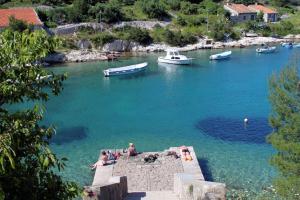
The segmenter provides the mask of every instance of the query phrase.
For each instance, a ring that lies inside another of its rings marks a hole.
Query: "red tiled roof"
[[[29,24],[38,25],[42,25],[42,23],[33,8],[14,8],[12,9],[0,9],[0,27],[5,27],[9,25],[9,18],[10,16],[14,16],[16,19],[24,21]]]
[[[264,13],[269,14],[277,13],[277,12],[269,8],[262,5],[249,5],[248,7],[253,10],[258,11],[260,11]]]
[[[231,4],[227,4],[226,6],[231,9],[237,12],[238,13],[253,13],[256,12],[250,9],[246,6],[242,4],[237,4],[229,3]]]

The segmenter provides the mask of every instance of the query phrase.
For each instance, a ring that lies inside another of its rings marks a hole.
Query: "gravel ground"
[[[180,158],[176,158],[173,156],[167,156],[166,153],[160,152],[153,152],[151,153],[147,152],[134,157],[127,158],[127,156],[122,156],[117,162],[114,166],[113,172],[113,176],[127,176],[128,184],[128,191],[152,191],[173,190],[174,173],[183,173],[183,167]],[[146,156],[152,154],[159,154],[158,158],[152,163],[145,163],[143,159]]]

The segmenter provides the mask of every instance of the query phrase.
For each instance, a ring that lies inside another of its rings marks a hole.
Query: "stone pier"
[[[225,200],[226,189],[225,184],[205,181],[204,177],[197,159],[197,157],[192,146],[188,147],[192,157],[194,159],[188,162],[180,157],[180,149],[177,147],[172,147],[167,150],[160,152],[145,152],[133,157],[127,158],[126,154],[120,157],[115,164],[105,166],[97,167],[92,185],[85,188],[84,200],[161,200],[159,199],[168,200],[205,200],[214,199]],[[144,158],[150,155],[156,155],[158,156],[155,162],[149,163],[144,162]],[[170,152],[176,153],[179,157],[170,154]]]

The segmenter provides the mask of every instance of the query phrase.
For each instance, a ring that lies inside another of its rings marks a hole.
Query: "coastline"
[[[137,43],[117,40],[111,43],[107,44],[101,49],[88,49],[72,50],[64,53],[60,52],[49,55],[43,60],[47,63],[53,64],[62,63],[82,62],[95,61],[104,61],[111,60],[111,56],[119,57],[121,52],[124,53],[130,52],[135,53],[144,52],[162,52],[170,48],[175,48],[179,51],[183,52],[204,49],[216,49],[237,48],[241,48],[255,46],[265,44],[279,44],[283,42],[291,42],[300,41],[300,35],[289,35],[283,38],[263,37],[244,37],[239,40],[232,41],[226,42],[214,42],[208,45],[206,43],[206,39],[201,39],[195,44],[187,45],[183,47],[173,47],[169,45],[160,43],[154,43],[147,46],[142,46]]]

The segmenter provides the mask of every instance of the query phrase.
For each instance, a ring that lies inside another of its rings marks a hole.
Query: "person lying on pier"
[[[106,152],[104,151],[102,151],[101,159],[97,161],[97,162],[92,165],[91,164],[91,169],[95,169],[99,166],[103,166],[107,164],[108,164],[108,156]]]
[[[186,146],[183,146],[179,147],[182,159],[186,160],[184,161],[189,161],[193,160],[191,154],[190,156],[190,151],[189,150]]]
[[[128,156],[128,158],[131,156],[136,156],[138,154],[136,150],[135,145],[133,143],[129,143],[129,147],[127,152]]]

